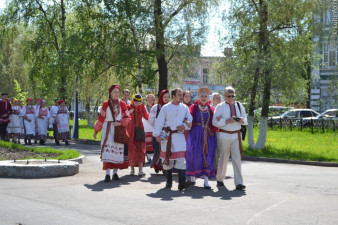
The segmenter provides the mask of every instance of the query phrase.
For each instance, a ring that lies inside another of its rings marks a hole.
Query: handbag
[[[114,142],[121,144],[127,144],[129,140],[129,136],[125,126],[119,125],[121,126],[118,126],[114,127]],[[113,118],[113,122],[117,122],[115,118],[113,107],[108,106],[110,107]]]
[[[134,112],[134,123],[135,133],[135,137],[136,141],[143,142],[145,142],[145,133],[143,128],[137,127],[136,126],[136,122],[135,109]]]
[[[242,140],[244,141],[245,140],[246,132],[246,126],[245,125],[241,125],[241,129],[240,129],[242,136]],[[241,109],[238,101],[237,103],[238,107],[241,114]]]

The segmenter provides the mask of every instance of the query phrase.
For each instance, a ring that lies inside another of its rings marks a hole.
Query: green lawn
[[[18,149],[24,151],[28,151],[40,153],[50,153],[59,154],[57,155],[58,156],[46,158],[49,159],[55,159],[66,160],[76,158],[80,156],[82,154],[75,150],[68,150],[70,149],[62,150],[57,150],[52,148],[44,147],[34,148],[36,147],[26,147],[19,144],[15,144],[15,143],[1,141],[0,143],[0,147],[12,149]],[[43,159],[45,158],[38,157],[34,157],[34,159]],[[6,156],[5,158],[1,158],[0,156],[0,160],[6,160]],[[31,159],[31,157],[27,157],[29,158],[23,158],[26,159]]]
[[[249,150],[247,138],[243,144],[244,150],[244,155],[249,156],[267,157],[271,158],[290,159],[298,160],[315,161],[338,162],[338,146],[336,138],[336,132],[331,131],[323,133],[318,131],[312,134],[310,130],[300,131],[295,129],[291,131],[289,130],[269,129],[265,150]],[[86,120],[79,120],[79,127],[80,125],[79,135],[80,139],[94,140],[93,137],[94,128],[88,128]],[[257,126],[254,130],[254,136],[256,142],[257,140],[259,131]],[[97,138],[98,142],[101,138],[101,132],[100,132]]]
[[[338,162],[338,146],[336,138],[336,133],[332,131],[323,133],[317,132],[313,134],[309,131],[287,130],[272,130],[268,129],[268,135],[265,150],[249,150],[247,139],[244,145],[244,155],[251,156],[267,157],[272,158],[290,159],[311,161],[315,161]],[[254,135],[255,141],[257,140],[259,131],[257,127],[254,131]]]

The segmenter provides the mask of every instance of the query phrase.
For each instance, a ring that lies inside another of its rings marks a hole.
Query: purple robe
[[[210,135],[209,130],[207,133],[207,145],[206,164],[205,166],[203,154],[204,134],[204,129],[201,125],[201,115],[199,110],[196,110],[195,116],[193,114],[193,119],[194,123],[193,126],[189,132],[187,141],[186,164],[186,175],[189,176],[203,177],[205,175],[210,178],[215,176],[214,162],[216,149],[216,134],[212,128],[213,136]],[[205,124],[208,119],[208,112],[203,112],[204,122]],[[209,119],[212,121],[212,118]]]

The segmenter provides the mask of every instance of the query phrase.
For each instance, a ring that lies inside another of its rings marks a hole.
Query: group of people
[[[26,105],[22,106],[22,100],[13,98],[8,99],[8,93],[2,93],[0,103],[0,140],[11,141],[15,143],[20,143],[20,139],[23,138],[26,145],[32,145],[32,141],[44,145],[46,141],[48,129],[53,129],[54,133],[55,142],[58,146],[60,139],[64,141],[66,145],[70,145],[68,141],[70,136],[69,121],[69,113],[64,100],[55,100],[55,105],[48,109],[46,101],[39,98],[35,99],[35,105],[33,105],[33,99],[28,97],[25,101]]]
[[[206,87],[201,87],[198,92],[198,99],[193,103],[191,92],[175,88],[170,92],[166,89],[161,91],[156,104],[154,94],[148,94],[145,98],[147,104],[142,104],[143,98],[140,94],[131,95],[133,100],[129,101],[130,91],[126,89],[122,91],[122,99],[120,99],[120,85],[112,85],[109,90],[109,99],[103,103],[94,130],[94,139],[98,132],[102,131],[101,146],[101,160],[106,173],[104,181],[119,180],[118,170],[130,168],[130,175],[135,175],[135,167],[138,167],[138,176],[144,176],[143,167],[147,158],[156,172],[163,171],[166,178],[166,188],[172,188],[173,178],[173,173],[178,173],[178,189],[182,190],[196,183],[196,178],[204,178],[204,188],[211,189],[208,179],[216,177],[217,186],[223,186],[229,157],[231,152],[234,175],[234,181],[237,190],[245,190],[241,168],[242,147],[241,126],[247,124],[247,117],[243,105],[235,100],[235,89],[227,86],[224,91],[225,102],[221,102],[221,95],[217,93],[210,94],[210,90]]]

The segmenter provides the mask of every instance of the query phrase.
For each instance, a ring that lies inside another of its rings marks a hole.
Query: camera
[[[233,119],[237,122],[241,121],[240,120],[240,118],[238,117],[233,117]]]

